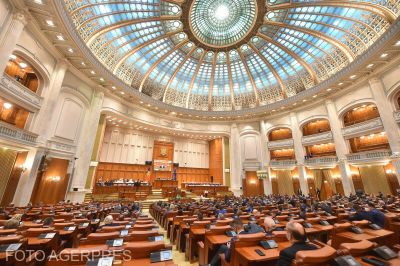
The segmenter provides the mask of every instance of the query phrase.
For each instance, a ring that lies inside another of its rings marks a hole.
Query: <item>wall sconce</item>
[[[300,177],[297,175],[295,175],[292,177],[298,179]]]
[[[390,169],[388,169],[384,172],[386,172],[386,174],[394,174],[394,170]]]
[[[28,169],[25,164],[23,164],[18,167],[21,172],[22,173],[26,171]]]
[[[277,177],[275,176],[271,176],[271,179],[275,179]]]
[[[251,179],[249,183],[252,184],[256,184],[256,180],[253,179],[252,181]]]
[[[50,180],[54,182],[59,182],[61,178],[59,177],[61,176],[52,176],[51,175]]]

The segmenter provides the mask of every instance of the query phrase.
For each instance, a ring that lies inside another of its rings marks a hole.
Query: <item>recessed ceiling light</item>
[[[51,20],[46,20],[46,24],[49,26],[54,27],[55,26],[53,21]]]
[[[122,95],[126,94],[122,91],[119,93]]]
[[[20,62],[19,65],[21,68],[26,68],[27,66],[28,65],[24,62]]]
[[[12,104],[7,102],[6,101],[3,105],[4,108],[8,110],[9,109],[12,107]]]
[[[316,98],[317,96],[318,95],[313,95],[313,98]]]
[[[328,92],[332,90],[333,89],[329,88],[327,90]]]
[[[343,84],[343,82],[341,82],[337,85],[342,86]]]
[[[306,102],[308,100],[304,99],[303,98],[303,102]]]
[[[353,79],[357,77],[356,75],[352,75],[351,77],[350,75],[350,79]]]
[[[104,82],[104,78],[100,78],[100,81]]]
[[[400,40],[396,42],[395,46],[400,46]]]
[[[64,41],[65,40],[63,36],[61,35],[57,35],[57,39],[61,41]]]
[[[91,70],[90,73],[94,75],[96,74],[95,71]]]
[[[74,52],[72,48],[70,48],[67,50],[69,53],[73,53]]]
[[[43,4],[42,0],[35,0],[33,1],[37,4]]]
[[[81,62],[82,67],[83,66],[86,66],[85,62]]]
[[[112,86],[112,89],[115,90],[117,88],[114,86]]]
[[[387,53],[383,53],[381,56],[381,58],[384,58],[388,56],[388,54]]]
[[[370,64],[366,67],[369,68],[370,68],[374,66],[374,64]]]

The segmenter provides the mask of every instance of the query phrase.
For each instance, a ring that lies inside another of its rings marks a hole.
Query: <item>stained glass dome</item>
[[[316,0],[193,0],[64,0],[65,8],[76,31],[99,62],[107,69],[131,88],[167,104],[195,110],[216,111],[238,110],[267,105],[295,95],[313,87],[330,78],[360,56],[383,35],[396,20],[400,12],[400,0],[334,0],[330,1]]]

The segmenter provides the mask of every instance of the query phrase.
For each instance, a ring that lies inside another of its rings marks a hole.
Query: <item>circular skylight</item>
[[[190,25],[196,37],[205,44],[214,47],[225,47],[236,43],[245,37],[252,28],[255,22],[257,6],[255,1],[251,0],[197,0],[192,3],[190,14]]]
[[[81,39],[76,41],[85,45],[105,68],[127,85],[129,89],[165,103],[193,110],[212,111],[234,111],[269,105],[313,88],[332,77],[359,57],[387,31],[400,15],[400,1],[354,0],[333,1],[245,0],[194,0],[190,1],[146,0],[137,1],[113,0],[92,1],[84,0],[63,0],[68,18],[63,18]]]

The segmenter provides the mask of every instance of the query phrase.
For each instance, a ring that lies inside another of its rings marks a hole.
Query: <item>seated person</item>
[[[220,266],[221,262],[219,254],[225,254],[225,260],[229,262],[230,261],[231,251],[231,246],[232,240],[233,242],[235,238],[234,237],[229,241],[228,241],[226,245],[221,245],[214,256],[211,260],[209,265],[214,266]],[[259,232],[260,228],[263,231],[261,227],[254,223],[255,224],[250,224],[243,226],[243,225],[239,217],[235,217],[232,223],[237,232],[240,232],[237,234],[253,234]]]
[[[113,223],[113,217],[112,215],[108,215],[104,218],[103,223],[102,227],[103,226],[114,226],[117,225]]]
[[[306,250],[314,250],[318,248],[311,244],[307,244],[307,237],[306,232],[303,226],[299,223],[291,221],[287,223],[286,227],[287,233],[287,237],[289,241],[292,245],[280,251],[279,258],[276,266],[290,266],[292,263],[292,261],[295,257],[297,251]]]
[[[18,229],[20,222],[16,219],[10,218],[12,219],[7,220],[4,225],[4,229]]]
[[[43,227],[52,227],[54,223],[54,221],[53,217],[48,217],[44,219],[43,222]]]
[[[272,236],[272,232],[275,231],[283,231],[283,229],[279,227],[277,229],[275,221],[271,218],[273,217],[265,217],[264,220],[264,226],[266,233],[267,236]]]
[[[350,221],[356,221],[367,220],[383,228],[384,226],[385,217],[384,213],[374,208],[372,204],[369,205],[373,208],[367,209],[365,209],[359,205],[355,204],[353,207],[357,213],[347,219]]]

